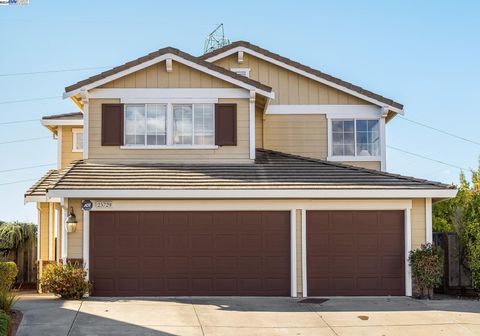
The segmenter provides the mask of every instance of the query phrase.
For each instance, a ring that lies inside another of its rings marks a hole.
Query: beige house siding
[[[426,209],[425,205],[426,201],[422,197],[422,199],[412,199],[411,220],[412,244],[412,249],[418,248],[426,242]]]
[[[272,87],[276,97],[269,103],[274,104],[371,104],[365,101],[328,86],[275,65],[251,55],[244,53],[244,61],[239,65],[238,60],[237,53],[218,60],[213,63],[229,70],[232,68],[250,68],[250,78]]]
[[[52,237],[49,234],[49,203],[42,202],[37,204],[39,223],[38,222],[39,227],[38,229],[40,237],[40,243],[39,250],[40,252],[38,258],[40,260],[48,260],[48,245],[51,241]]]
[[[68,166],[72,161],[76,160],[80,160],[84,157],[82,152],[73,152],[73,137],[72,128],[83,128],[80,126],[58,126],[62,128],[61,129],[61,168]]]
[[[231,88],[235,87],[234,85],[202,72],[184,65],[173,60],[173,70],[167,73],[165,61],[153,65],[100,86],[100,88]]]
[[[215,149],[122,149],[118,146],[101,146],[101,105],[104,103],[119,103],[120,99],[91,99],[89,109],[89,160],[99,162],[146,162],[150,163],[161,162],[210,162],[214,161],[219,162],[239,163],[237,162],[248,163],[252,161],[249,158],[249,99],[219,99],[219,103],[237,103],[237,146],[226,146]]]
[[[364,168],[376,170],[380,170],[381,168],[381,162],[379,161],[343,161],[342,164],[345,164],[359,167]]]
[[[264,124],[263,121],[263,112],[260,108],[256,107],[255,118],[255,132],[256,148],[264,148],[263,131]]]

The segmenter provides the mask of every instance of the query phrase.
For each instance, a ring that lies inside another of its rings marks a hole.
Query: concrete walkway
[[[297,299],[285,298],[158,298],[133,299],[93,298],[82,301],[63,301],[47,295],[24,294],[15,306],[25,314],[17,335],[53,336],[78,335],[252,335],[264,336],[289,335],[341,336],[345,335],[406,335],[410,336],[445,335],[480,335],[480,303],[476,301],[460,300],[444,300],[422,301],[406,298],[335,298],[321,304],[299,303]]]

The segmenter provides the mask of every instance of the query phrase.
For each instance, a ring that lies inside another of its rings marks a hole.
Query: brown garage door
[[[404,244],[404,216],[403,211],[307,211],[307,283],[309,296],[362,295],[405,295],[404,269],[405,265]]]
[[[290,212],[208,212],[90,212],[90,275],[93,282],[93,295],[102,296],[203,295],[220,295],[285,296],[290,294]]]

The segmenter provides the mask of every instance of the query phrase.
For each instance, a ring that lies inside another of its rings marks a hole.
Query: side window
[[[72,144],[72,152],[83,152],[83,129],[78,128],[74,128],[73,130],[72,128],[72,133],[73,139]]]

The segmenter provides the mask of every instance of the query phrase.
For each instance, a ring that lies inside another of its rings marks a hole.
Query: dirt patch
[[[16,333],[18,329],[23,317],[23,313],[21,311],[13,309],[9,313],[11,319],[10,330],[10,336],[14,336]]]

